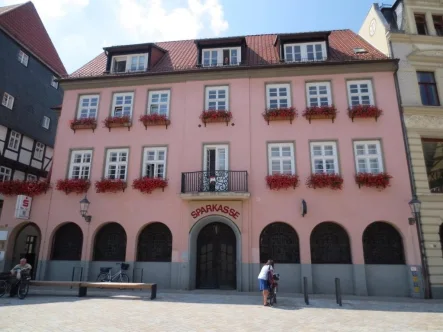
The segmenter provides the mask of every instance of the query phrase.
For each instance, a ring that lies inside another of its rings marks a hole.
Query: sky
[[[358,32],[371,6],[377,0],[32,0],[68,72],[71,73],[85,64],[103,51],[102,47],[118,45],[201,38],[276,33],[313,31],[339,29],[349,29]],[[15,4],[25,2],[20,0],[0,0],[0,6]],[[392,4],[395,0],[383,0],[384,4]]]

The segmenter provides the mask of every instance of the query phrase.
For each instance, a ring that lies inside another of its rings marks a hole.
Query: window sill
[[[419,106],[403,106],[404,114],[407,115],[420,115],[439,116],[443,116],[443,106],[431,106],[421,105]]]

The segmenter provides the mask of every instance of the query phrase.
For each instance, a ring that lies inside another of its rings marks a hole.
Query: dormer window
[[[309,42],[308,43],[286,44],[284,46],[284,57],[286,62],[294,62],[317,61],[323,61],[327,59],[326,42]]]
[[[112,72],[114,73],[135,72],[142,71],[146,71],[148,64],[148,54],[131,54],[133,55],[114,56],[112,59]]]
[[[231,47],[233,48],[228,48],[206,49],[202,50],[202,63],[203,67],[216,66],[239,65],[241,61],[241,47]]]

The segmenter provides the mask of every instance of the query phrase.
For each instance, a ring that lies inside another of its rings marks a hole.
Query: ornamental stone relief
[[[428,116],[420,115],[411,115],[409,116],[405,116],[405,121],[406,127],[411,128],[420,128],[439,129],[443,129],[443,117]]]

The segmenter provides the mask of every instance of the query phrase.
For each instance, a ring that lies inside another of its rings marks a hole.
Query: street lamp
[[[418,222],[419,216],[420,218],[421,205],[421,201],[417,199],[418,198],[414,195],[411,201],[408,203],[410,207],[413,217],[414,215],[415,222]]]
[[[85,219],[86,222],[91,222],[92,216],[88,215],[88,210],[90,203],[86,196],[80,201],[80,212],[81,216]]]

